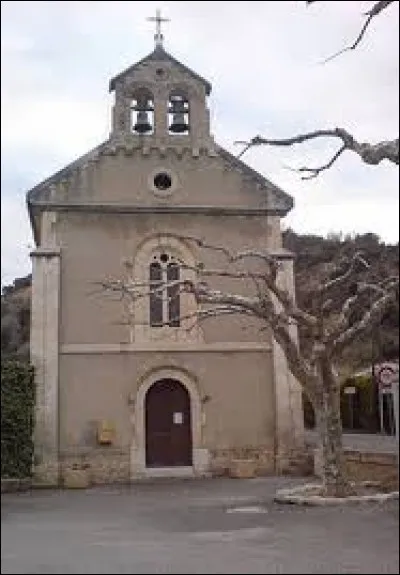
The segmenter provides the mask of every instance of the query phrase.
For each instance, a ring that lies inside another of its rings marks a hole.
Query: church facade
[[[284,355],[267,329],[236,316],[211,318],[188,330],[188,318],[197,312],[189,295],[175,293],[170,297],[148,295],[132,303],[98,287],[110,279],[156,282],[193,277],[197,265],[216,268],[221,264],[219,253],[200,249],[186,238],[202,238],[235,251],[253,248],[268,250],[282,261],[281,283],[293,292],[293,257],[281,247],[281,220],[293,206],[291,197],[217,144],[211,134],[207,101],[212,85],[169,54],[159,40],[152,53],[111,80],[109,90],[115,94],[110,137],[96,148],[31,190],[26,198],[36,245],[33,253],[31,359],[36,369],[37,397],[35,443],[35,480],[60,485],[72,470],[84,470],[91,483],[108,483],[155,475],[199,475],[225,473],[240,459],[252,462],[258,474],[284,471],[303,447],[303,420],[300,388],[288,370]],[[221,277],[217,286],[239,293],[245,287]]]

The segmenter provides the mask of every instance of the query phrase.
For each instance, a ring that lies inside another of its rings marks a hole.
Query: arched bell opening
[[[132,132],[139,135],[146,134],[150,134],[154,133],[154,99],[152,93],[148,90],[143,88],[136,91],[133,95],[131,106],[131,122]]]
[[[182,91],[174,91],[169,95],[168,108],[168,131],[170,135],[187,135],[190,131],[190,106],[188,97]]]

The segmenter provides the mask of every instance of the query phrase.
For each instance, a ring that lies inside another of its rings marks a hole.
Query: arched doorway
[[[147,391],[145,401],[145,426],[146,448],[146,467],[152,467],[192,466],[192,441],[190,399],[188,391],[179,381],[172,379],[162,379],[155,382]]]

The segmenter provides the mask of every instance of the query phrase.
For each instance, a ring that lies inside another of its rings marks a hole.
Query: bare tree
[[[369,277],[369,266],[360,253],[355,253],[352,258],[344,257],[328,271],[326,277],[315,290],[314,308],[310,310],[299,309],[294,296],[282,286],[282,262],[268,253],[251,249],[233,253],[222,246],[209,244],[201,239],[183,236],[180,239],[191,242],[201,261],[201,250],[214,250],[223,254],[225,264],[217,269],[195,267],[192,280],[179,280],[153,285],[149,282],[137,282],[133,276],[130,280],[109,280],[101,282],[101,288],[120,294],[134,304],[139,299],[157,295],[163,298],[171,287],[183,294],[189,294],[196,302],[188,316],[180,316],[180,320],[189,320],[189,330],[208,318],[226,315],[240,314],[255,318],[260,322],[260,329],[271,329],[271,335],[281,347],[287,359],[289,369],[303,388],[315,410],[322,447],[323,461],[323,481],[325,493],[340,497],[349,490],[344,467],[340,410],[340,382],[334,366],[343,349],[378,323],[385,311],[398,297],[398,277],[389,277],[379,280]],[[225,277],[231,280],[238,280],[246,286],[247,295],[217,290],[212,287],[213,280]],[[306,345],[298,346],[296,326],[300,326],[305,334]],[[134,316],[130,316],[129,322],[136,322]],[[251,267],[253,262],[257,264],[256,268]]]
[[[315,178],[322,172],[330,168],[345,151],[350,151],[356,153],[364,163],[371,165],[377,165],[386,160],[397,165],[399,164],[399,138],[374,143],[360,142],[344,128],[337,127],[335,128],[321,129],[285,138],[269,138],[258,135],[246,142],[240,141],[235,143],[245,146],[238,157],[240,157],[252,147],[263,145],[278,147],[288,147],[308,141],[323,138],[335,138],[339,143],[339,149],[327,162],[315,168],[303,166],[297,169],[303,180]],[[366,19],[356,40],[350,45],[344,48],[326,60],[330,60],[347,51],[355,49],[360,43],[374,18],[394,4],[394,0],[381,0],[374,3],[370,10],[365,13]],[[319,0],[312,0],[305,3],[314,4]]]

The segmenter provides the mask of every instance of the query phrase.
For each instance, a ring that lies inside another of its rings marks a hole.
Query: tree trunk
[[[321,383],[321,391],[318,395],[316,414],[322,452],[323,474],[324,491],[327,496],[342,497],[349,493],[349,486],[346,477],[342,438],[342,428],[340,410],[340,384],[336,377],[331,373],[325,373],[324,379]]]

